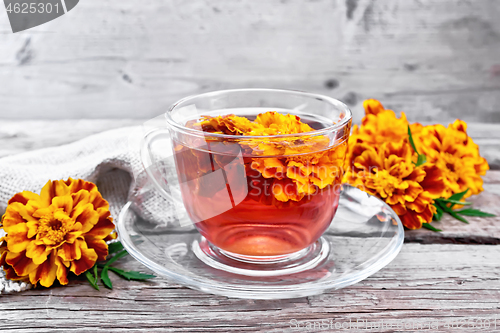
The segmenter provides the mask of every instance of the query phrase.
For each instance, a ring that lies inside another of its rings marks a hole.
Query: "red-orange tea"
[[[202,235],[210,242],[221,249],[235,254],[249,256],[277,256],[297,252],[307,247],[317,240],[328,227],[337,209],[346,144],[345,140],[339,140],[333,148],[328,138],[320,137],[295,137],[275,140],[249,139],[223,141],[219,138],[210,137],[209,132],[201,144],[174,142],[176,152],[175,156],[183,201],[189,215]],[[310,124],[318,129],[327,125]],[[279,155],[269,155],[278,152],[286,153]]]

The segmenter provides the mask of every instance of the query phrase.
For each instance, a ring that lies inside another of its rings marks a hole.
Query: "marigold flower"
[[[369,193],[379,197],[389,204],[400,217],[403,223],[407,228],[414,229],[420,228],[423,223],[430,223],[436,210],[433,204],[435,199],[441,197],[445,187],[442,177],[442,172],[435,166],[431,164],[426,164],[416,167],[412,160],[413,151],[411,146],[405,141],[398,142],[387,142],[375,147],[364,143],[354,143],[351,148],[353,152],[352,166],[347,171],[343,180]]]
[[[408,136],[407,128],[409,124],[403,111],[401,114],[401,118],[397,118],[394,111],[384,108],[382,104],[378,101],[373,99],[365,100],[363,104],[365,110],[365,116],[362,120],[361,126],[354,125],[349,142],[365,142],[373,144],[380,144],[386,142],[398,142],[407,138]]]
[[[113,233],[114,227],[110,215],[108,202],[102,198],[95,184],[80,179],[76,180],[70,178],[66,181],[49,181],[42,189],[40,195],[26,191],[16,194],[9,200],[6,212],[2,217],[1,226],[6,234],[0,246],[0,265],[2,265],[8,279],[17,280],[28,280],[33,284],[40,282],[41,286],[50,287],[56,279],[63,285],[68,283],[67,275],[69,271],[78,275],[93,267],[96,261],[105,259],[108,254],[108,247],[105,241],[116,237]]]
[[[478,147],[467,135],[465,122],[458,120],[446,128],[441,125],[423,126],[419,123],[409,124],[404,113],[398,119],[392,110],[386,110],[379,101],[371,99],[364,102],[365,114],[360,127],[354,126],[352,135],[349,139],[349,148],[345,165],[347,170],[345,181],[381,198],[392,207],[401,218],[405,226],[411,229],[420,228],[423,223],[430,223],[435,212],[434,200],[441,197],[448,198],[453,194],[469,190],[467,196],[482,192],[482,180],[480,176],[485,174],[488,167],[486,160],[479,155]],[[418,153],[414,151],[409,142],[408,127],[409,125]],[[426,163],[420,166],[415,166],[419,153],[426,156]]]
[[[302,122],[299,116],[289,114],[284,115],[274,111],[270,111],[258,115],[254,121],[233,115],[227,115],[215,117],[204,116],[202,121],[190,126],[200,128],[206,132],[241,135],[243,139],[238,141],[239,145],[245,150],[247,154],[256,156],[249,165],[252,170],[259,171],[263,178],[273,180],[271,187],[275,199],[281,202],[296,201],[302,200],[305,196],[314,194],[318,190],[340,182],[343,173],[342,169],[347,143],[343,141],[333,149],[329,149],[330,141],[328,137],[322,135],[290,136],[283,138],[251,138],[245,139],[244,136],[261,136],[300,134],[315,131],[307,124]]]
[[[479,148],[467,134],[467,124],[461,120],[457,120],[446,128],[440,125],[425,126],[414,135],[416,147],[422,154],[426,155],[428,161],[434,164],[443,171],[444,179],[446,186],[444,197],[449,197],[455,193],[459,193],[468,190],[464,197],[465,198],[483,191],[483,181],[481,176],[485,175],[489,167],[487,162],[479,153]]]
[[[441,171],[434,165],[429,163],[416,167],[414,163],[417,158],[417,153],[413,151],[408,138],[408,128],[409,124],[404,113],[398,119],[392,110],[385,109],[379,101],[371,99],[364,102],[364,106],[366,114],[360,127],[354,126],[350,139],[346,162],[346,173],[344,181],[382,199],[393,208],[400,217],[404,225],[411,229],[421,228],[422,223],[430,223],[436,210],[434,206],[434,199],[442,196],[445,187]]]

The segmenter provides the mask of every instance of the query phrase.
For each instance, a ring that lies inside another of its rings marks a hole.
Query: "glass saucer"
[[[298,271],[271,267],[262,264],[262,271],[273,272],[272,274],[259,274],[259,268],[253,267],[250,271],[236,267],[238,263],[229,258],[222,264],[236,269],[229,270],[218,262],[212,262],[203,255],[202,249],[210,248],[210,244],[203,238],[193,226],[164,227],[142,218],[132,208],[135,202],[128,202],[121,211],[118,219],[117,228],[121,242],[132,256],[150,269],[176,283],[205,292],[231,297],[255,299],[282,299],[308,296],[322,293],[327,290],[343,288],[356,283],[375,273],[391,262],[398,254],[403,244],[404,232],[400,219],[390,207],[380,200],[353,187],[344,185],[337,212],[330,226],[321,238],[306,251],[311,258],[309,263],[302,262],[303,268]]]

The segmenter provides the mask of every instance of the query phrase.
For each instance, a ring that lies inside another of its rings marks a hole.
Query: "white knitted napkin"
[[[58,147],[48,148],[6,157],[0,159],[0,214],[4,213],[9,199],[15,194],[24,190],[40,193],[41,188],[50,180],[66,179],[70,177],[75,179],[79,178],[96,183],[100,192],[109,203],[112,216],[116,219],[120,210],[132,195],[136,198],[135,202],[140,202],[140,207],[135,207],[144,218],[154,221],[160,225],[164,225],[176,220],[174,204],[151,190],[152,186],[145,174],[139,155],[139,149],[145,128],[140,126],[116,129],[93,135],[73,143]],[[19,291],[29,288],[29,284],[5,280],[3,269],[0,269],[0,293],[4,292]],[[167,165],[169,169],[174,165]]]

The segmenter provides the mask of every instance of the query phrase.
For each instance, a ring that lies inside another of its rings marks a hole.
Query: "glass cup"
[[[165,114],[166,128],[154,130],[146,135],[143,150],[148,157],[156,155],[152,152],[155,140],[168,134],[172,149],[180,196],[190,220],[203,237],[200,248],[207,256],[218,254],[239,261],[248,263],[277,262],[299,257],[308,251],[330,225],[337,209],[352,114],[346,105],[330,97],[296,91],[265,89],[238,89],[212,92],[185,98],[174,104]],[[217,116],[236,115],[254,121],[259,115],[270,111],[276,111],[268,119],[270,126],[278,126],[277,135],[246,135],[228,125],[225,133],[218,130],[218,122],[225,122]],[[161,162],[151,158],[152,163],[144,162],[148,174],[163,195],[173,200],[179,200],[172,193],[169,169],[161,167]],[[314,130],[305,133],[281,134],[288,127],[297,125],[297,117]],[[281,117],[277,113],[292,116]]]

